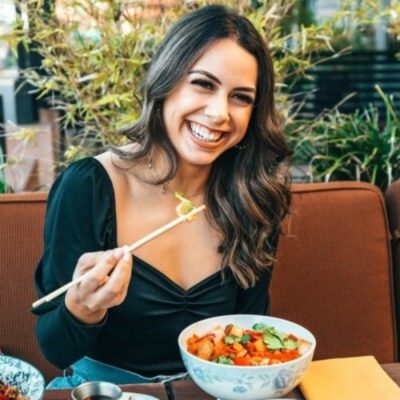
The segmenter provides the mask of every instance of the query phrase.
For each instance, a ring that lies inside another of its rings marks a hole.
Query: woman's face
[[[241,141],[246,133],[252,112],[256,95],[258,67],[256,58],[239,45],[232,39],[219,39],[211,45],[165,99],[163,110],[163,117],[168,135],[178,155],[179,166],[185,164],[200,166],[208,166],[221,154]]]

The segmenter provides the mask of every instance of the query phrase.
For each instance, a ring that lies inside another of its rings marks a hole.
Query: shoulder
[[[112,185],[107,172],[101,163],[95,158],[91,157],[87,157],[72,163],[60,173],[53,185],[50,192],[50,196],[56,192],[61,192],[67,195],[83,194],[85,192],[89,191],[104,190],[102,191],[112,190]]]
[[[72,163],[63,170],[60,175],[61,179],[86,179],[93,176],[99,177],[107,175],[106,171],[101,162],[97,158],[93,157],[86,157]]]
[[[96,156],[95,159],[103,168],[112,183],[116,197],[123,198],[131,192],[132,187],[140,178],[141,170],[138,161],[135,161],[132,157],[137,150],[137,144],[132,144],[120,147],[117,149],[126,154],[126,157],[110,150]]]

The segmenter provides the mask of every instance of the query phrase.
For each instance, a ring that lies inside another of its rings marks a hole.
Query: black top
[[[40,345],[47,359],[58,367],[62,369],[85,356],[148,376],[180,372],[184,370],[179,353],[177,342],[178,335],[183,328],[198,320],[218,315],[236,313],[266,314],[269,302],[268,289],[271,273],[267,270],[254,288],[246,290],[239,288],[229,268],[225,268],[224,279],[218,271],[187,290],[183,289],[158,270],[137,257],[134,257],[134,271],[125,301],[121,305],[111,308],[103,322],[96,325],[86,325],[76,320],[64,305],[64,295],[32,311],[38,315],[37,334]],[[78,259],[83,253],[109,249],[117,247],[115,202],[112,183],[104,167],[95,158],[86,158],[70,165],[56,180],[49,193],[45,226],[45,250],[36,270],[35,281],[37,293],[41,297],[70,281]]]

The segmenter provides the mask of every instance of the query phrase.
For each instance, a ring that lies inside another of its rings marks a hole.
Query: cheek
[[[252,111],[245,111],[247,112],[243,112],[243,113],[240,117],[238,122],[238,126],[240,130],[242,135],[246,135],[245,134],[250,124],[250,120],[252,115]]]
[[[166,122],[169,121],[176,121],[171,123],[176,123],[183,118],[186,114],[191,112],[194,107],[194,101],[193,97],[189,96],[174,96],[169,99],[169,101],[164,104],[164,113],[163,113]]]

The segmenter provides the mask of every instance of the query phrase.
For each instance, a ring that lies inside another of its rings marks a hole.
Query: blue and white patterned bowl
[[[22,360],[10,356],[0,355],[0,380],[6,384],[12,386],[16,386],[22,395],[26,397],[30,400],[41,400],[43,396],[45,388],[45,380],[40,371],[30,364]]]
[[[226,315],[207,319],[194,323],[183,330],[179,336],[178,343],[182,359],[193,381],[204,391],[220,400],[265,400],[283,396],[289,392],[298,385],[312,360],[316,344],[316,340],[312,333],[305,328],[293,322],[278,318],[256,315]],[[194,334],[201,335],[206,333],[218,325],[225,326],[229,324],[233,324],[243,328],[250,328],[256,323],[263,323],[285,333],[291,333],[311,343],[311,345],[302,356],[294,360],[280,364],[261,366],[239,366],[220,364],[203,360],[187,352],[187,339]]]

